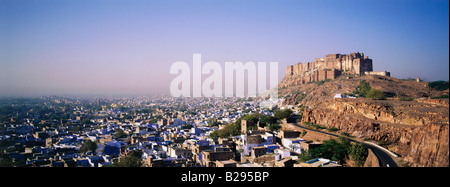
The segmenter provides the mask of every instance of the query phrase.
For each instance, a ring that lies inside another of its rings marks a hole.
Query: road
[[[295,123],[291,123],[295,126],[304,129],[320,133],[330,135],[330,136],[341,137],[348,139],[349,141],[363,143],[366,147],[371,149],[372,151],[377,157],[380,163],[380,166],[383,167],[399,167],[389,153],[385,152],[386,151],[378,147],[365,142],[360,141],[356,139],[344,136],[337,135],[335,134],[322,131],[308,128],[301,126]]]

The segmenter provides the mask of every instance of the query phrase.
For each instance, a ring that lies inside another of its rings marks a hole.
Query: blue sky
[[[192,53],[202,53],[202,62],[215,61],[222,63],[230,61],[279,62],[279,81],[283,78],[286,66],[302,62],[308,62],[331,53],[342,53],[363,52],[373,60],[375,71],[390,71],[392,76],[398,78],[420,77],[428,81],[449,80],[449,0],[396,0],[392,1],[374,0],[343,0],[339,1],[311,0],[229,0],[225,1],[219,0],[134,0],[130,1],[120,0],[87,1],[79,0],[25,0],[21,1],[1,0],[0,5],[0,95],[26,96],[56,94],[143,94],[167,92],[173,76],[169,75],[170,65],[178,60],[192,63]]]

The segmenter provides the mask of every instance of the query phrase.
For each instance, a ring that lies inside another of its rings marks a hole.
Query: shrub
[[[430,87],[434,89],[442,91],[448,89],[449,89],[449,81],[445,81],[441,80],[439,81],[429,82],[428,86],[429,84],[429,88]]]
[[[301,135],[302,137],[306,135],[307,133],[307,131],[303,130]]]
[[[122,156],[119,160],[119,162],[116,162],[110,165],[109,167],[143,167],[143,161],[141,158],[143,152],[138,150],[133,150],[129,152],[128,153],[126,156]]]
[[[302,93],[300,93],[297,98],[298,98],[298,100],[299,102],[303,100],[307,95]]]
[[[335,127],[332,127],[328,129],[328,131],[333,132],[340,130],[339,129]]]
[[[329,81],[332,79],[327,79],[317,82],[317,86],[323,85],[324,83]]]
[[[97,144],[96,143],[91,141],[92,140],[86,140],[88,141],[84,141],[81,146],[80,148],[80,152],[84,152],[82,153],[90,151],[95,152],[97,148]]]
[[[274,116],[275,118],[280,119],[286,119],[292,116],[293,112],[293,111],[289,109],[285,109],[283,110],[279,110],[275,111]]]
[[[440,95],[442,96],[431,97],[431,99],[440,99],[449,98],[449,95]]]
[[[347,132],[341,132],[341,135],[349,137],[354,137],[352,136],[351,135],[351,134]]]
[[[350,154],[352,158],[355,162],[357,167],[362,167],[364,164],[368,155],[368,149],[363,145],[365,144],[360,143],[356,143],[352,145],[350,150]]]
[[[359,85],[354,92],[354,94],[358,94],[361,97],[366,97],[366,96],[371,89],[372,89],[368,82],[364,81],[366,80],[361,80]]]
[[[271,124],[269,125],[269,129],[273,131],[281,129],[281,125],[274,123],[276,124]]]
[[[378,99],[382,100],[386,99],[386,95],[380,90],[375,89],[371,89],[367,94],[366,96],[367,98]]]
[[[308,151],[308,154],[314,158],[320,157],[333,160],[334,161],[338,161],[342,163],[345,159],[348,154],[347,143],[342,142],[332,139],[324,141],[322,146]]]
[[[415,99],[411,97],[400,97],[399,100],[402,101],[412,101]]]

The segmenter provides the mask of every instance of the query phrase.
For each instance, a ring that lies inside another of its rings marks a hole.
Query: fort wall
[[[365,74],[365,72],[372,72],[373,70],[372,59],[368,58],[368,56],[364,56],[364,53],[354,52],[356,53],[344,54],[329,54],[322,58],[317,58],[312,62],[300,63],[293,65],[287,67],[285,80],[295,80],[296,83],[304,84],[310,82],[320,81],[328,79],[334,79],[338,76],[343,72],[360,76]]]

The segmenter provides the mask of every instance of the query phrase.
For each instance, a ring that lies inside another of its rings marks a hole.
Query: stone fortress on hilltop
[[[375,72],[373,70],[373,64],[372,60],[368,56],[364,56],[364,53],[354,52],[356,53],[344,54],[329,54],[322,58],[316,58],[314,62],[299,63],[297,64],[288,66],[286,70],[286,75],[281,85],[285,86],[293,84],[303,84],[318,81],[322,81],[328,79],[334,79],[343,73],[348,74],[359,76],[366,75],[379,75],[390,76],[390,73],[385,71]]]

